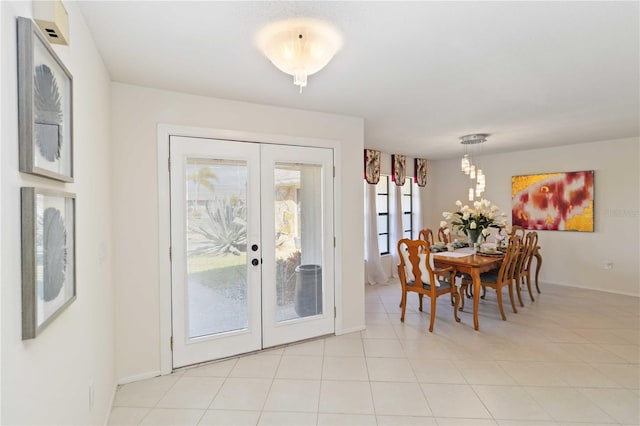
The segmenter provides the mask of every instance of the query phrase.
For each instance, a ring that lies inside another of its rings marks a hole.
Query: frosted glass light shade
[[[465,153],[461,161],[461,171],[468,175],[471,180],[475,180],[475,191],[472,186],[469,190],[469,200],[472,201],[475,193],[475,197],[480,197],[485,190],[486,186],[486,177],[482,169],[471,162],[475,158],[474,150],[477,155],[477,149],[473,149],[486,141],[489,134],[471,134],[460,137],[460,142],[465,148]],[[471,150],[471,154],[467,152]]]
[[[299,86],[301,91],[307,84],[307,77],[319,71],[325,67],[342,45],[342,37],[335,28],[324,22],[311,19],[294,19],[272,23],[262,29],[257,36],[257,46],[278,69],[294,77],[294,84]]]
[[[468,156],[469,155],[465,154],[461,161],[461,171],[466,173],[467,175],[469,170],[470,165],[470,161]]]

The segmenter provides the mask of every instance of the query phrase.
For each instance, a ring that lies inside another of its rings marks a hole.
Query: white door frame
[[[169,136],[179,136],[249,142],[258,142],[283,145],[329,148],[333,148],[335,173],[334,186],[334,229],[336,240],[334,252],[334,279],[336,316],[335,321],[335,335],[343,334],[342,271],[342,245],[338,237],[342,235],[341,209],[341,155],[340,142],[333,140],[248,132],[242,131],[182,126],[159,123],[157,131],[158,215],[159,302],[160,332],[160,371],[162,375],[170,374],[173,368],[172,363],[171,338],[172,334],[171,301],[171,263],[169,255],[170,243],[170,187],[169,164]]]

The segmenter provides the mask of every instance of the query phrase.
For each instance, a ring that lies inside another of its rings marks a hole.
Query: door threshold
[[[301,344],[315,341],[325,339],[325,338],[335,336],[335,332],[331,334],[328,334],[314,337],[271,347],[226,357],[193,364],[172,369],[172,373],[193,369],[224,362],[229,360],[242,358],[253,355],[262,354],[267,354],[270,352]]]

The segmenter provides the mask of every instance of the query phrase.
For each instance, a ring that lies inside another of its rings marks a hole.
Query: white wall
[[[70,46],[53,46],[55,50],[74,77],[74,145],[75,183],[65,184],[18,172],[18,154],[16,16],[31,17],[31,2],[1,2],[2,13],[1,34],[2,96],[1,100],[2,144],[0,150],[2,215],[1,219],[2,283],[2,332],[2,424],[104,424],[115,387],[115,373],[111,268],[109,252],[111,231],[110,142],[109,114],[110,90],[109,77],[76,4],[67,2],[71,42]],[[23,185],[62,190],[76,193],[76,253],[77,299],[34,340],[21,341],[21,280],[20,189]],[[94,388],[94,407],[89,408],[89,388],[92,383]]]
[[[549,231],[538,231],[543,264],[539,279],[545,282],[640,296],[640,273],[639,268],[640,246],[640,140],[636,138],[625,139],[501,154],[485,155],[481,160],[487,179],[487,188],[484,197],[495,203],[511,217],[511,176],[563,171],[595,170],[594,233]],[[453,211],[457,198],[465,203],[470,179],[460,172],[460,158],[451,160],[432,161],[432,183],[427,194],[426,205],[425,227],[437,228],[443,211]],[[604,266],[607,261],[613,261],[613,268],[607,271]]]
[[[0,350],[0,424],[2,421],[2,378],[2,351]],[[2,237],[2,226],[0,226],[0,278],[2,275],[2,243],[1,245]],[[3,89],[2,91],[3,82],[2,75],[4,74],[3,67],[0,66],[0,99],[2,99]],[[0,151],[0,194],[1,196],[2,180],[2,162],[3,156],[1,148]],[[0,330],[2,330],[2,290],[0,286]],[[3,52],[2,43],[3,37],[2,32],[0,29],[0,64],[2,61],[2,50]],[[2,224],[3,201],[0,195],[0,225]],[[0,109],[0,135],[5,136],[2,132],[2,115]],[[3,8],[0,6],[0,23],[3,22]],[[2,343],[0,340],[0,349],[2,348]],[[0,108],[2,108],[1,103]]]
[[[207,128],[234,130],[257,133],[331,139],[341,142],[343,183],[341,200],[345,210],[337,212],[342,221],[343,234],[338,236],[338,244],[342,245],[342,266],[343,305],[337,308],[343,311],[343,325],[346,330],[356,330],[364,327],[363,250],[363,213],[362,202],[352,203],[363,199],[362,182],[364,124],[362,119],[350,117],[281,108],[197,96],[114,83],[112,87],[112,101],[114,236],[114,277],[116,285],[116,339],[117,376],[122,381],[160,372],[159,270],[158,239],[157,127],[160,123]]]

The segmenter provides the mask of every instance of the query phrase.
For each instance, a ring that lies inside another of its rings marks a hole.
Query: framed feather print
[[[72,76],[62,63],[32,20],[20,16],[17,21],[18,29],[18,100],[20,171],[46,177],[65,182],[73,182],[73,101]]]
[[[47,326],[67,307],[76,299],[75,254],[75,195],[68,193],[23,186],[21,193],[22,222],[21,226],[22,240],[22,340],[35,338]]]

